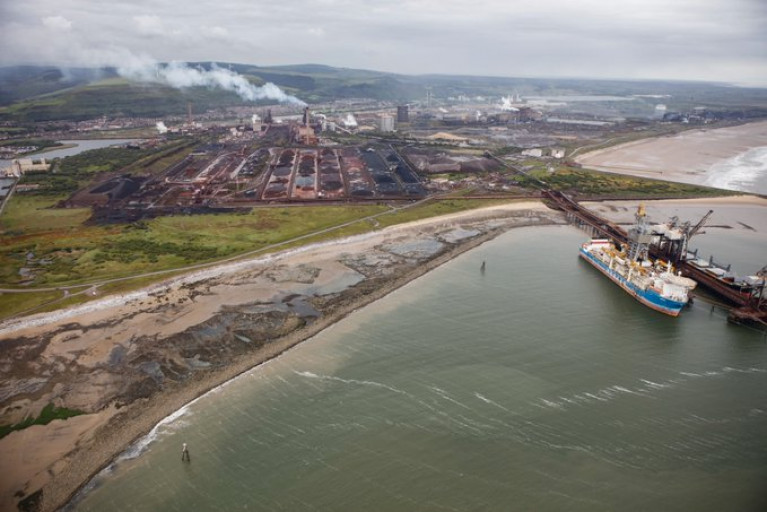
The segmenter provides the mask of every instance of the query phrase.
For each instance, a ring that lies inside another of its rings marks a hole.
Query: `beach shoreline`
[[[753,149],[767,146],[767,121],[757,121],[740,125],[722,128],[697,128],[670,135],[642,139],[584,153],[575,157],[575,161],[584,167],[605,172],[697,185],[710,185],[713,169],[716,165]],[[744,193],[753,193],[744,189]]]
[[[377,300],[450,260],[515,227],[565,223],[560,215],[538,202],[526,201],[414,222],[385,229],[361,240],[353,237],[347,246],[337,241],[341,248],[312,246],[261,259],[266,272],[285,271],[286,266],[299,269],[330,254],[335,263],[376,248],[397,243],[405,247],[417,240],[445,240],[453,233],[460,238],[451,244],[443,243],[443,249],[406,267],[398,263],[390,274],[361,280],[347,290],[334,294],[320,317],[305,325],[288,324],[287,332],[257,349],[238,353],[226,364],[216,368],[193,372],[194,378],[177,381],[165,381],[161,391],[131,400],[111,400],[102,406],[105,396],[96,392],[86,397],[97,411],[67,420],[56,420],[45,426],[34,426],[10,434],[0,441],[0,471],[12,466],[21,474],[6,492],[2,502],[10,505],[9,492],[13,492],[13,504],[24,497],[37,500],[39,510],[56,510],[66,505],[95,476],[167,417],[199,397],[308,339],[357,310]],[[162,302],[163,292],[168,303],[183,302],[182,290],[193,289],[201,292],[199,296],[191,295],[203,312],[194,312],[194,306],[175,306],[175,313],[165,309],[147,311],[145,302],[134,296],[99,308],[86,309],[76,316],[35,317],[25,325],[24,320],[3,324],[0,336],[27,339],[49,333],[42,359],[72,357],[64,351],[82,351],[95,367],[101,367],[114,354],[116,345],[112,337],[140,327],[148,330],[142,335],[166,336],[183,335],[210,315],[216,315],[220,305],[216,298],[226,295],[228,287],[236,300],[242,302],[236,287],[230,284],[209,285],[209,276],[217,271],[208,269],[198,280],[209,288],[198,290],[181,276],[164,283],[165,291],[146,294]],[[48,461],[30,461],[29,452],[16,448],[33,444],[38,452],[51,454]],[[230,277],[253,274],[246,264],[239,263]],[[321,281],[322,272],[339,272],[329,263],[313,282]],[[147,319],[150,313],[161,320],[153,324]],[[275,279],[275,287],[284,288],[285,282]],[[67,405],[65,396],[52,400]],[[134,343],[134,333],[127,344]],[[167,324],[176,326],[168,331]],[[42,401],[52,397],[45,394]],[[72,431],[63,432],[65,426]]]

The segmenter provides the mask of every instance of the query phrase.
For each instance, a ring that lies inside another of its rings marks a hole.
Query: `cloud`
[[[181,11],[173,0],[130,0],[108,3],[85,0],[29,0],[0,2],[0,64],[69,61],[72,45],[88,49],[126,48],[136,55],[149,54],[162,61],[215,61],[272,65],[317,62],[331,65],[407,73],[441,73],[513,76],[577,76],[603,78],[624,77],[698,79],[741,82],[745,80],[767,82],[767,3],[763,0],[537,0],[365,0],[292,0],[288,2],[258,2],[254,9],[252,0],[199,0],[185,4]],[[43,43],[53,29],[58,31],[56,46]]]
[[[162,21],[158,16],[152,15],[138,15],[132,17],[135,24],[138,34],[152,36],[164,35],[167,31],[164,26]]]
[[[62,16],[51,16],[42,18],[42,22],[44,26],[51,29],[65,31],[69,31],[72,27],[72,22],[64,17]]]
[[[229,31],[225,28],[220,26],[215,26],[209,27],[204,25],[201,29],[202,34],[209,39],[226,41],[231,39]]]

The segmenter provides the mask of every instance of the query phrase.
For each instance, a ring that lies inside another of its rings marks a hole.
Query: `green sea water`
[[[235,511],[603,511],[748,511],[767,510],[767,341],[761,332],[727,324],[724,313],[698,300],[676,320],[645,308],[576,256],[585,235],[571,227],[519,228],[463,255],[362,310],[287,353],[199,399],[174,416],[97,479],[72,507],[79,511]],[[191,463],[181,462],[181,443],[189,443]]]

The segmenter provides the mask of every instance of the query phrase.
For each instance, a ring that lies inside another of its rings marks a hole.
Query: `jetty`
[[[683,276],[688,277],[696,281],[701,288],[722,301],[729,311],[727,320],[735,323],[752,324],[767,328],[767,296],[765,296],[765,281],[767,277],[767,266],[761,269],[757,274],[761,279],[749,285],[742,284],[738,286],[721,278],[698,266],[692,260],[688,259],[687,244],[692,236],[699,231],[705,221],[712,212],[710,212],[694,226],[686,225],[680,231],[681,237],[665,237],[660,233],[661,243],[650,247],[651,255],[655,258],[664,258],[674,263]],[[596,237],[608,238],[619,244],[629,244],[628,233],[621,227],[589,210],[567,195],[559,191],[547,189],[540,193],[550,206],[564,212],[568,221]]]

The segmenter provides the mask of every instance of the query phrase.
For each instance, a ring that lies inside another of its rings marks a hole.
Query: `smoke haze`
[[[243,76],[231,70],[212,64],[211,69],[194,68],[183,62],[173,62],[166,64],[161,64],[145,59],[136,58],[118,67],[117,70],[120,75],[133,81],[160,83],[176,88],[182,88],[200,86],[211,88],[218,88],[234,92],[246,101],[253,101],[268,99],[300,105],[306,105],[303,101],[286,93],[273,83],[267,83],[261,86],[256,86],[251,83]]]

